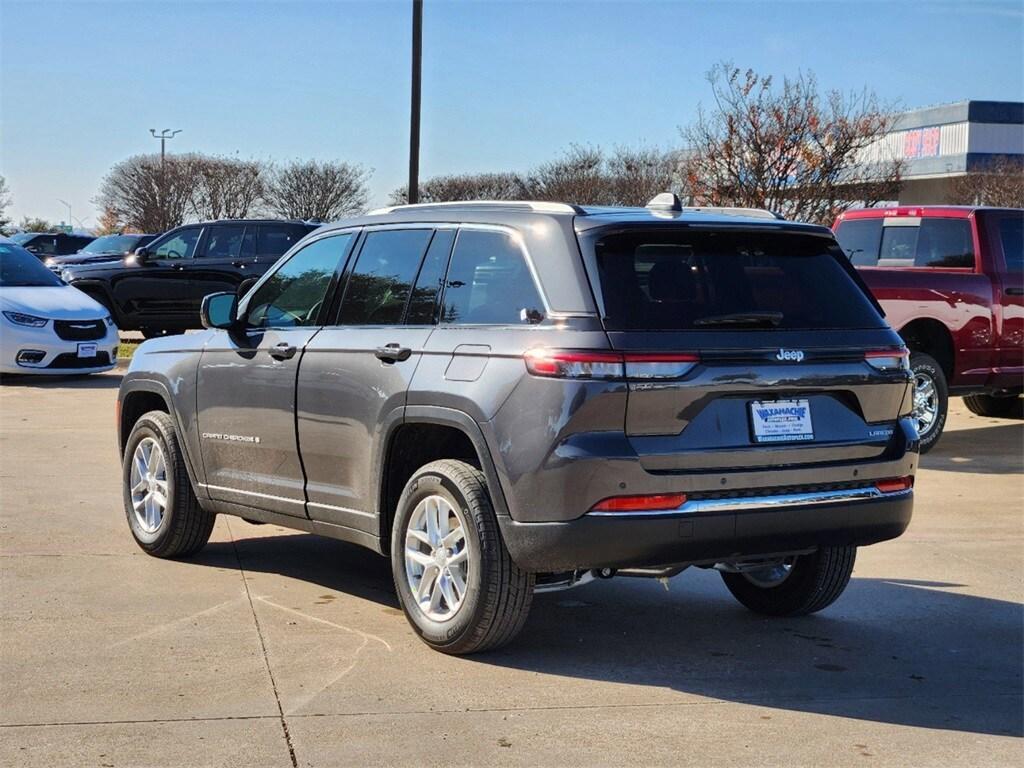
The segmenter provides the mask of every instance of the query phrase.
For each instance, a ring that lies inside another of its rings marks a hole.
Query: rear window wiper
[[[784,315],[780,312],[742,312],[702,317],[693,321],[693,326],[716,326],[745,325],[754,326],[758,325],[776,327],[782,322]]]

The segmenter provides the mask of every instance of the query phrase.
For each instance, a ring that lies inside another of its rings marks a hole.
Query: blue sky
[[[553,156],[571,143],[671,145],[709,92],[704,73],[721,59],[777,76],[812,69],[823,88],[872,89],[883,99],[909,108],[964,99],[1024,100],[1024,0],[957,2],[502,2],[425,0],[422,176],[478,170],[524,169]],[[91,201],[107,168],[125,156],[159,149],[148,128],[182,128],[168,148],[276,160],[311,157],[353,161],[372,169],[372,202],[382,204],[407,173],[410,11],[409,0],[362,2],[45,2],[0,1],[0,168],[14,197],[13,214],[66,219],[65,199],[86,225],[96,222]]]

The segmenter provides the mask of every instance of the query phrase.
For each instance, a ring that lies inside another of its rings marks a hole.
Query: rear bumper
[[[888,494],[824,498],[811,502],[796,500],[787,504],[782,496],[731,500],[726,504],[704,504],[656,514],[599,516],[592,513],[568,522],[530,523],[499,517],[502,534],[513,560],[523,569],[537,573],[606,567],[622,568],[742,559],[777,553],[794,552],[827,545],[866,545],[898,537],[907,527],[912,516],[913,491]]]

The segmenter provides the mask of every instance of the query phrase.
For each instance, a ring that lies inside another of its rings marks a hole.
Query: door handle
[[[241,268],[245,266],[245,262],[241,261],[232,261],[231,264],[232,266],[237,268]]]
[[[295,346],[286,342],[280,342],[269,350],[270,356],[278,360],[287,360],[293,358],[297,350]]]
[[[1024,288],[1018,287],[1009,287],[1004,290],[1006,295],[1020,296],[1024,295]]]
[[[405,361],[411,356],[412,350],[407,347],[403,347],[396,343],[390,343],[375,350],[375,356],[382,361],[391,363]]]

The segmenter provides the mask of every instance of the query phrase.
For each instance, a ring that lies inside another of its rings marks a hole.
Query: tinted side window
[[[1016,214],[1008,214],[1000,217],[998,223],[999,235],[1003,251],[1006,269],[1010,272],[1024,272],[1024,215]]]
[[[387,230],[368,233],[348,281],[341,308],[339,322],[344,325],[387,325],[401,322],[411,287],[432,234],[432,229],[417,230]]]
[[[205,254],[206,258],[236,258],[240,255],[243,236],[245,229],[244,225],[218,225],[211,228],[206,245]]]
[[[244,258],[253,258],[256,254],[257,225],[251,225],[246,226],[244,235],[242,240],[240,256]]]
[[[914,265],[919,226],[895,226],[883,227],[883,231],[878,266],[889,267],[906,267]]]
[[[435,320],[436,301],[442,290],[452,245],[455,238],[455,230],[437,230],[432,239],[413,289],[406,320],[406,324],[414,325],[433,324]]]
[[[52,236],[38,236],[25,243],[24,247],[35,253],[49,255],[59,255],[57,245],[57,239]]]
[[[919,230],[914,265],[918,267],[950,267],[973,268],[975,264],[972,230],[970,221],[966,219],[923,218]]]
[[[441,322],[465,324],[526,324],[540,322],[544,316],[543,304],[519,246],[507,233],[464,229],[459,232],[446,280],[441,317]]]
[[[258,288],[248,303],[248,326],[253,327],[298,327],[316,324],[320,309],[330,287],[331,281],[345,254],[352,235],[348,234],[320,239],[303,248],[291,257]]]
[[[266,224],[260,225],[257,241],[257,256],[277,257],[283,254],[306,233],[302,228],[286,224]]]
[[[843,251],[855,266],[876,266],[879,256],[879,249],[882,232],[882,219],[877,217],[872,219],[856,219],[841,222],[836,231],[836,237]]]
[[[159,242],[153,251],[156,259],[185,259],[192,258],[202,230],[199,226],[180,230]]]

